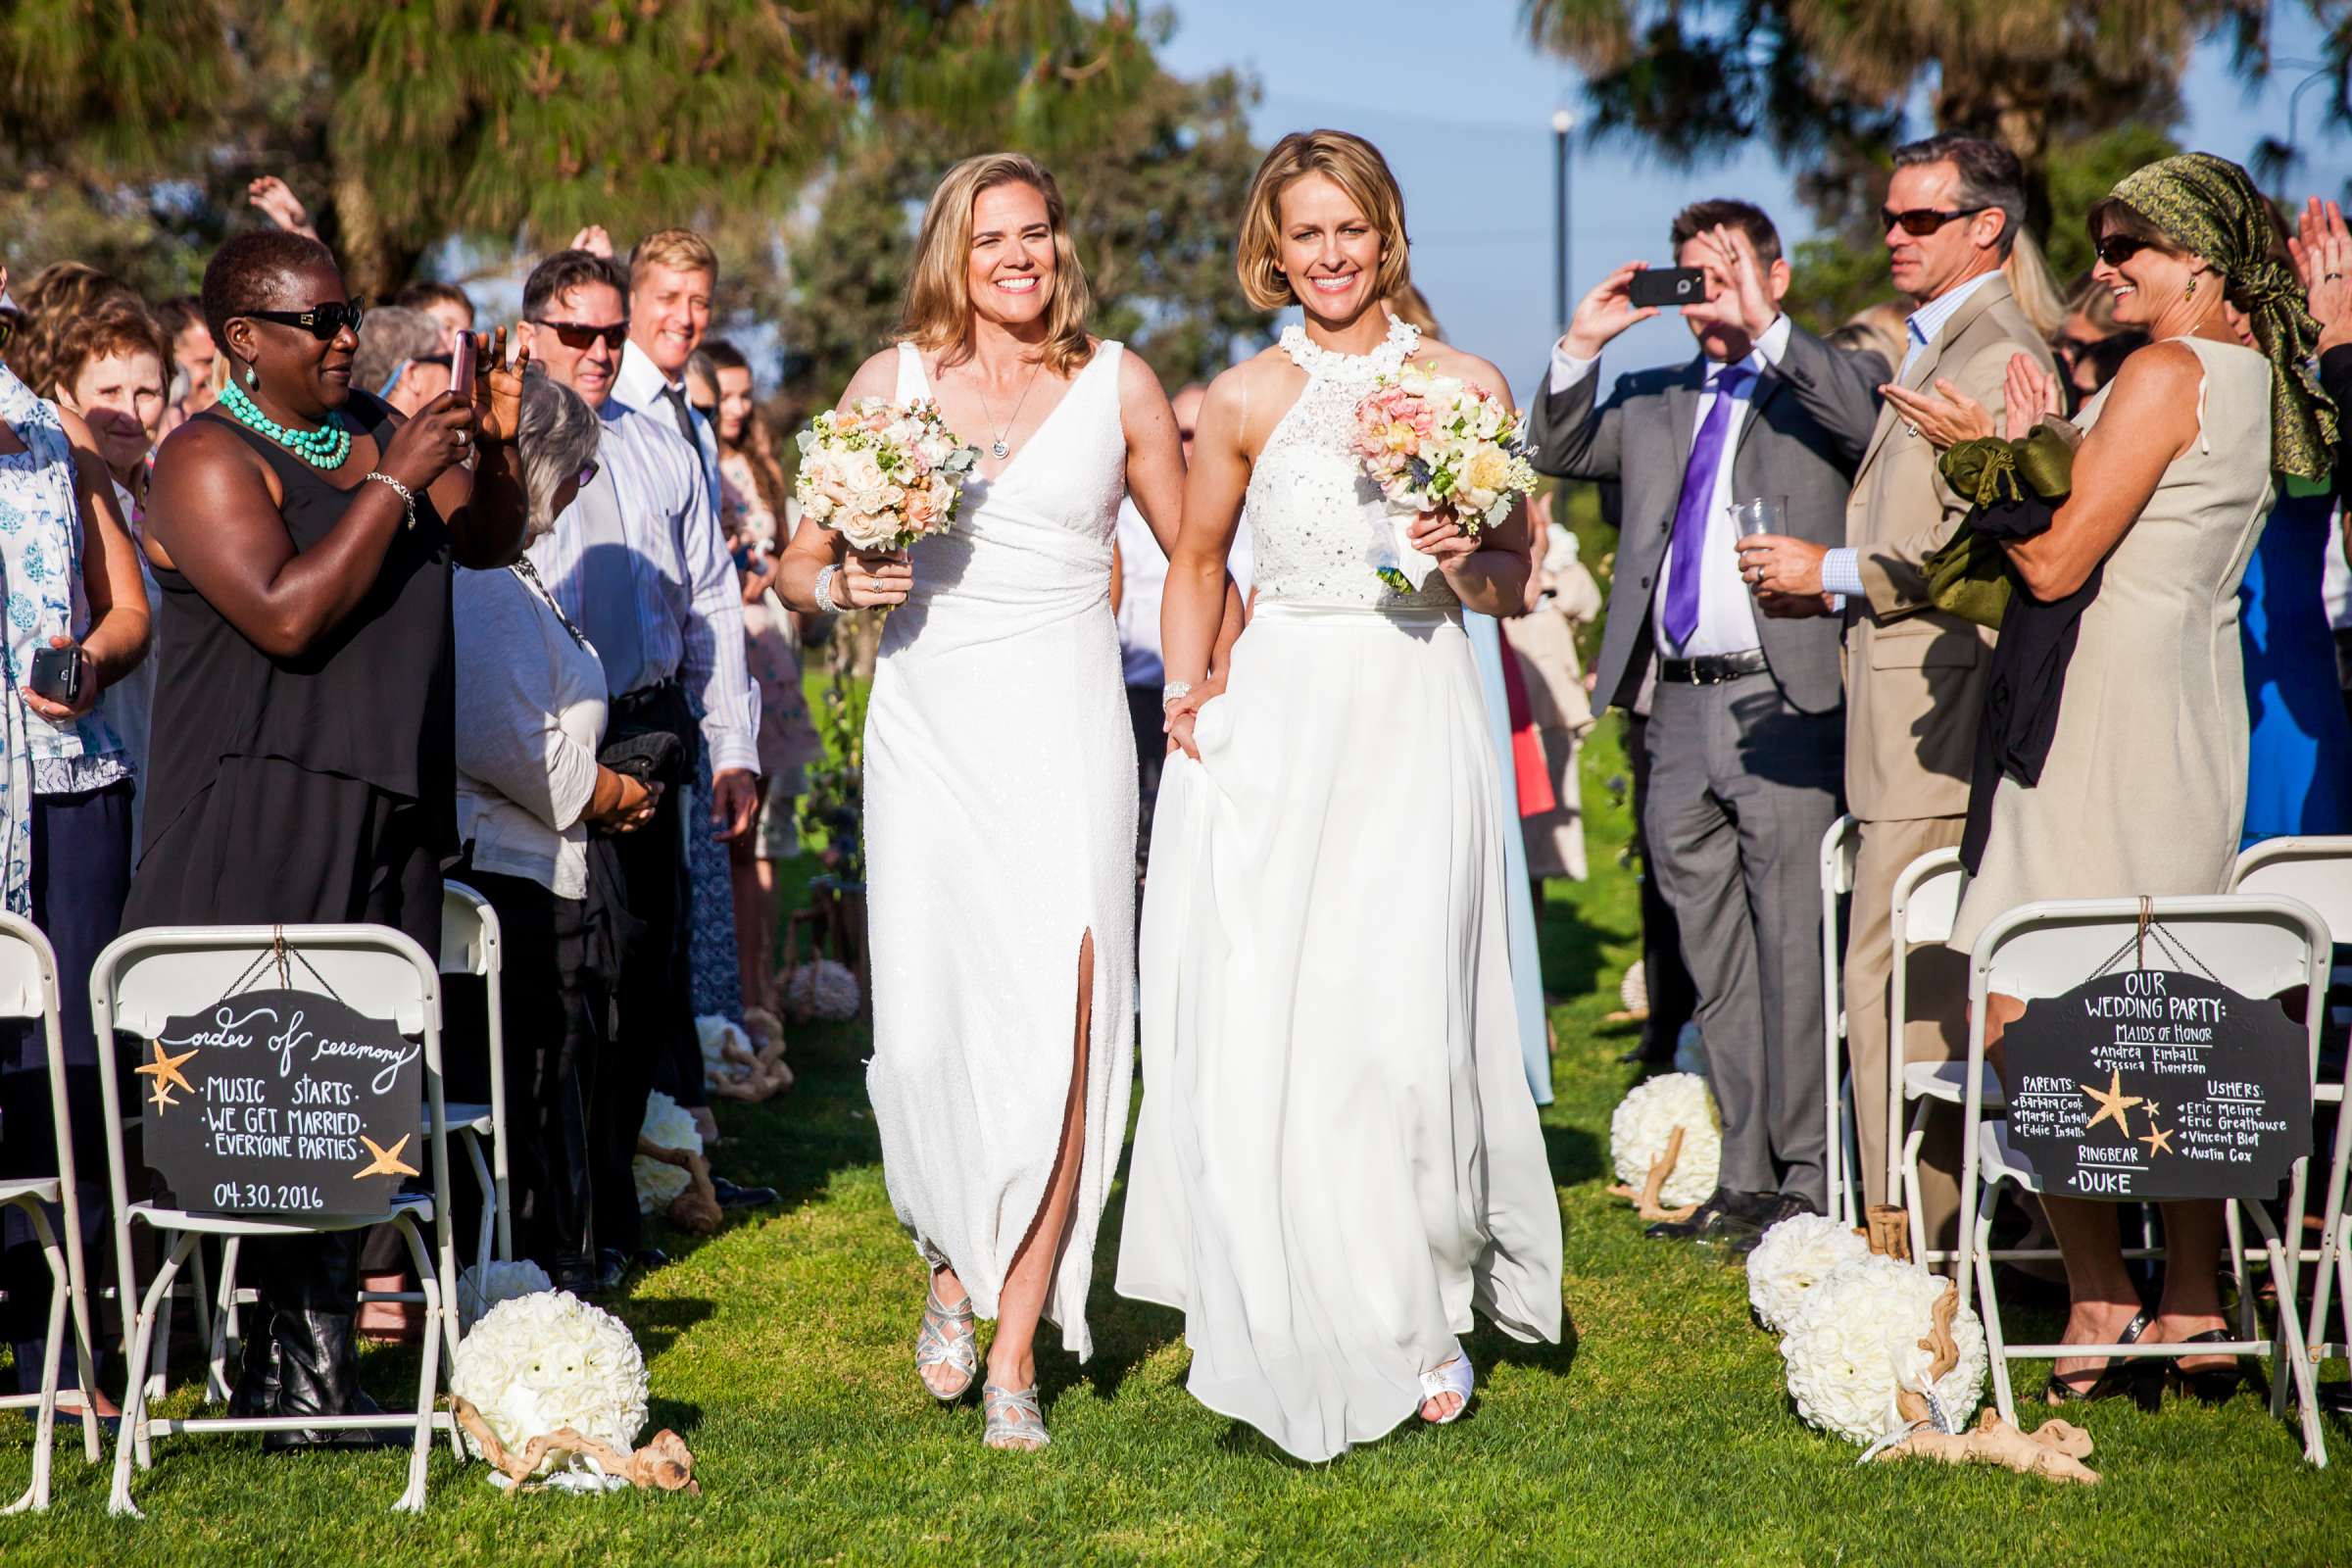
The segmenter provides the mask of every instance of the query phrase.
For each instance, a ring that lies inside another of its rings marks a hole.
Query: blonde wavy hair
[[[1065,206],[1054,175],[1035,160],[1016,153],[990,153],[967,158],[948,171],[926,207],[907,282],[900,336],[945,364],[959,364],[971,354],[973,309],[967,280],[974,204],[981,193],[1005,184],[1027,184],[1045,201],[1055,261],[1055,275],[1046,313],[1048,338],[1042,362],[1057,375],[1067,377],[1087,362],[1093,352],[1087,329],[1093,304],[1091,288],[1068,229]]]
[[[1252,179],[1236,247],[1236,270],[1246,297],[1253,307],[1270,312],[1298,302],[1298,295],[1280,267],[1281,226],[1278,204],[1283,191],[1299,178],[1318,173],[1328,177],[1353,200],[1382,235],[1382,255],[1372,294],[1393,302],[1410,288],[1407,233],[1402,193],[1381,153],[1369,141],[1347,132],[1321,129],[1288,134],[1269,151]]]

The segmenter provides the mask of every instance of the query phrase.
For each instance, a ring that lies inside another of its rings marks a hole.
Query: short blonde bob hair
[[[1407,232],[1402,194],[1383,156],[1369,141],[1342,130],[1320,129],[1288,134],[1269,151],[1252,179],[1236,247],[1237,273],[1246,297],[1256,309],[1273,311],[1298,302],[1299,297],[1280,268],[1281,227],[1278,205],[1283,192],[1300,177],[1320,173],[1333,181],[1355,202],[1382,235],[1382,255],[1372,292],[1374,299],[1396,299],[1410,287]]]
[[[1048,338],[1042,362],[1057,375],[1068,377],[1093,354],[1087,328],[1093,303],[1091,288],[1070,236],[1063,200],[1054,176],[1034,159],[1015,153],[990,153],[967,158],[952,168],[937,186],[926,208],[906,287],[901,325],[902,338],[949,365],[968,359],[972,346],[972,305],[967,278],[974,206],[980,193],[1006,184],[1026,184],[1044,199],[1055,261],[1055,275],[1046,313]]]

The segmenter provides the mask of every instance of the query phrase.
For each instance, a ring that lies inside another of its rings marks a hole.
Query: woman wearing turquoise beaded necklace
[[[368,922],[391,925],[437,952],[443,858],[456,854],[451,564],[499,567],[517,556],[528,507],[514,446],[522,366],[504,366],[503,342],[483,345],[475,385],[443,395],[407,419],[349,382],[358,323],[331,257],[317,241],[278,231],[232,238],[208,265],[202,296],[209,328],[232,367],[230,389],[163,444],[151,485],[146,547],[164,601],[143,851],[123,926]],[[368,1431],[306,1428],[304,1420],[372,1410],[358,1387],[352,1342],[360,1232],[248,1243],[239,1273],[263,1298],[231,1402],[235,1414],[288,1419],[265,1438],[266,1448],[368,1442]]]

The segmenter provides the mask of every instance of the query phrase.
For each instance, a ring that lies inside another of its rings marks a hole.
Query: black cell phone
[[[1703,270],[1695,268],[1652,269],[1637,272],[1630,281],[1628,292],[1630,303],[1637,307],[1671,308],[1705,302],[1707,295]]]
[[[82,675],[82,662],[78,645],[62,648],[41,648],[34,651],[30,666],[28,684],[33,692],[54,702],[70,707],[78,700]]]

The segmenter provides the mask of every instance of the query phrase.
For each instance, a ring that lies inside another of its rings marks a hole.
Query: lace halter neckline
[[[1328,374],[1372,377],[1396,373],[1419,344],[1420,329],[1401,318],[1392,318],[1389,331],[1380,344],[1366,355],[1344,354],[1313,342],[1300,322],[1286,326],[1278,344],[1296,366],[1312,377]]]

